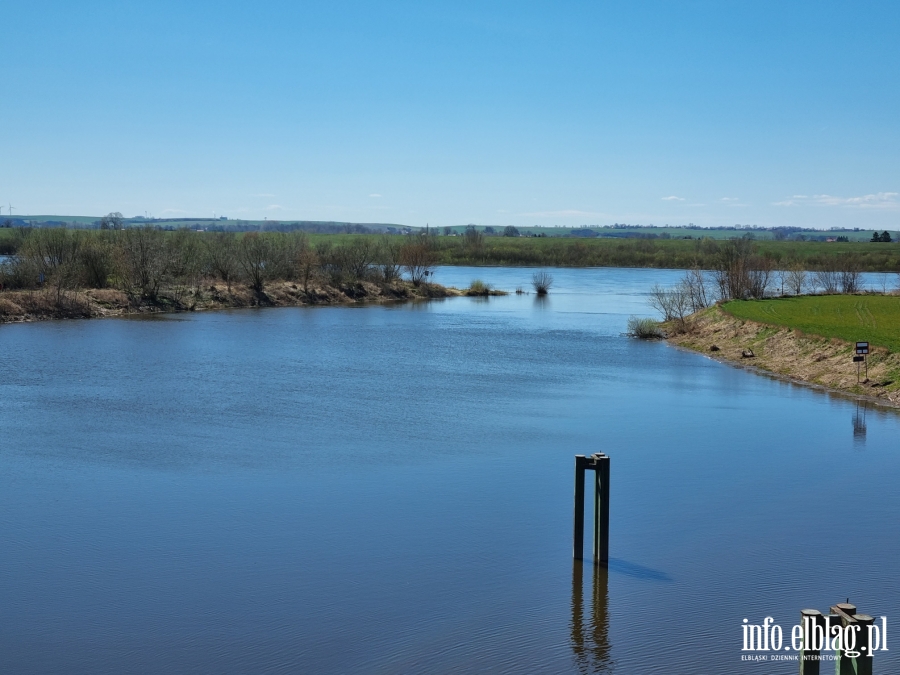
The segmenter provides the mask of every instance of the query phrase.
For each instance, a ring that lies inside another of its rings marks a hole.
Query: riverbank
[[[868,359],[868,379],[857,383],[857,364],[853,362],[854,344],[840,339],[807,334],[794,328],[763,323],[732,316],[719,305],[692,315],[687,321],[685,331],[678,331],[670,324],[668,342],[706,355],[717,360],[760,371],[788,380],[875,401],[880,404],[900,408],[900,353],[893,353],[884,347],[872,346]]]
[[[170,290],[153,300],[132,297],[118,289],[92,289],[66,292],[58,296],[54,289],[7,291],[0,293],[0,324],[58,319],[79,319],[108,317],[138,314],[179,312],[258,307],[314,306],[384,303],[423,300],[468,295],[470,291],[429,283],[414,284],[404,281],[397,281],[390,284],[378,284],[361,281],[337,286],[325,285],[309,286],[306,291],[300,284],[289,282],[274,282],[266,285],[263,291],[258,293],[242,285],[233,284],[230,288],[222,282],[208,282],[195,289]],[[505,294],[501,291],[490,291],[492,295]]]

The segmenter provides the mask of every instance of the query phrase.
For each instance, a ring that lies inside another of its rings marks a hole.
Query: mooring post
[[[803,646],[799,654],[800,668],[800,675],[820,675],[820,649],[828,644],[828,638],[825,634],[825,623],[824,616],[816,609],[803,609],[801,613],[801,625],[803,629]],[[823,631],[819,635],[818,630]]]
[[[860,627],[857,646],[860,656],[856,657],[856,675],[872,675],[873,671],[873,660],[872,646],[869,641],[870,633],[870,628],[874,623],[874,617],[863,614],[855,614],[853,617],[857,622]]]
[[[578,560],[583,559],[584,519],[584,474],[587,469],[594,470],[594,513],[593,536],[593,563],[607,565],[609,556],[609,457],[602,453],[596,453],[588,457],[576,454],[575,463],[575,497],[574,512],[573,557]]]
[[[835,623],[844,630],[849,626],[857,626],[858,622],[854,617],[857,611],[857,607],[849,603],[838,603],[830,608],[831,613],[836,619]],[[836,651],[835,655],[837,659],[836,667],[835,671],[836,675],[856,675],[856,670],[853,657],[848,656],[846,647],[842,643],[842,648]],[[856,636],[856,644],[859,645],[859,634],[857,631]]]
[[[579,560],[583,560],[584,518],[584,486],[586,457],[582,455],[575,455],[575,481],[574,504],[574,521],[573,554],[574,559]]]
[[[594,455],[596,459],[595,468],[595,505],[594,518],[595,522],[594,539],[594,564],[608,564],[609,556],[609,526],[610,458],[604,454]]]

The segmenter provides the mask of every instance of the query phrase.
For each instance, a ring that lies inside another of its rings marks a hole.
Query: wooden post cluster
[[[574,518],[573,557],[579,560],[583,559],[584,528],[585,470],[594,470],[594,501],[593,558],[595,564],[608,564],[609,556],[609,504],[610,458],[603,453],[596,453],[588,457],[576,454],[575,461],[575,493]]]
[[[849,603],[839,603],[830,607],[830,614],[826,616],[814,609],[801,609],[801,624],[804,628],[803,635],[803,648],[800,653],[800,675],[821,675],[821,651],[830,647],[836,629],[846,630],[849,626],[855,634],[854,656],[848,656],[845,649],[836,651],[835,675],[873,675],[873,653],[878,646],[869,644],[869,626],[873,625],[875,619],[871,616],[857,613],[857,607]]]

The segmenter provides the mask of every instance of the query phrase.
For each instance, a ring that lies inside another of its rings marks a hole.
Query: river
[[[9,673],[647,673],[795,673],[798,663],[742,663],[742,622],[772,616],[788,636],[803,607],[826,608],[849,597],[864,613],[892,618],[900,605],[899,415],[724,365],[659,343],[622,337],[629,314],[649,315],[645,293],[654,283],[673,284],[681,273],[666,270],[554,269],[555,285],[545,301],[529,294],[368,307],[285,308],[0,326],[0,665]],[[612,456],[611,558],[607,572],[571,560],[573,455],[600,451]],[[528,288],[531,270],[441,268],[436,281],[465,287],[476,276],[503,289]],[[895,649],[879,653],[876,673],[900,670]]]

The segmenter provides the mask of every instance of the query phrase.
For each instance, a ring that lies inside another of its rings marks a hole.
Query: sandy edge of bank
[[[235,284],[229,289],[224,283],[206,282],[196,289],[162,293],[157,302],[148,302],[134,298],[117,289],[91,289],[67,292],[58,298],[52,289],[32,291],[5,291],[0,294],[0,324],[65,319],[82,319],[244,308],[280,307],[339,306],[359,304],[383,304],[471,295],[465,290],[425,283],[416,286],[409,282],[400,281],[385,285],[362,282],[337,286],[317,285],[304,290],[301,284],[289,282],[274,282],[266,286],[263,293],[257,293],[246,287]],[[490,295],[506,294],[501,291],[491,291]]]
[[[704,355],[712,359],[770,377],[890,408],[900,408],[900,354],[893,354],[884,348],[874,347],[869,357],[869,381],[857,384],[857,365],[851,360],[855,353],[853,344],[837,339],[804,334],[794,329],[764,324],[731,316],[716,306],[693,315],[688,321],[686,332],[678,332],[670,325],[669,344]],[[742,355],[750,349],[754,357],[747,358]]]

